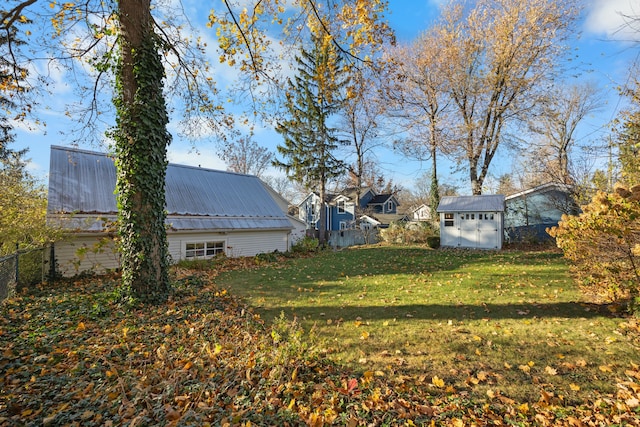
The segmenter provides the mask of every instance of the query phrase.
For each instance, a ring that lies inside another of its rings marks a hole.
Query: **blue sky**
[[[585,144],[608,133],[608,124],[624,106],[624,100],[619,99],[616,88],[627,82],[630,64],[638,59],[640,46],[632,40],[639,40],[639,35],[620,30],[624,23],[623,15],[640,16],[640,2],[636,0],[585,0],[585,8],[579,31],[572,43],[577,59],[576,80],[596,80],[606,94],[606,100],[601,111],[584,121],[578,133],[578,140]],[[67,79],[64,71],[53,69],[53,92],[51,96],[40,100],[37,116],[47,127],[31,123],[17,125],[15,148],[29,147],[30,168],[35,175],[46,180],[49,166],[49,146],[54,145],[69,145],[70,138],[62,136],[60,132],[74,127],[74,119],[64,115],[65,104],[74,100],[73,88],[66,84]],[[400,42],[409,42],[428,26],[437,17],[440,0],[390,0],[389,21]],[[225,169],[225,164],[216,157],[214,145],[209,141],[199,142],[195,153],[191,143],[178,137],[176,124],[171,122],[170,129],[175,136],[169,150],[169,161],[176,163],[195,165],[216,169]],[[425,172],[428,165],[403,159],[390,151],[379,151],[378,157],[386,177],[397,183],[410,188],[418,177]],[[281,141],[279,135],[267,128],[261,127],[256,130],[255,140],[273,151]],[[459,186],[461,194],[470,194],[468,183],[464,175],[451,175],[449,167],[440,167],[442,181],[449,182]],[[492,162],[491,174],[495,176],[511,171],[512,165],[507,152]],[[184,0],[186,12],[208,3],[197,0]],[[89,144],[80,144],[81,148],[100,151],[101,147]],[[215,35],[203,28],[203,36],[213,39]],[[228,70],[218,69],[219,76],[229,76]],[[198,15],[206,17],[206,10],[201,10]]]

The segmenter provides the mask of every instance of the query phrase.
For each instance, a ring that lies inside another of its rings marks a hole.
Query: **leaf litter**
[[[551,388],[542,390],[538,402],[517,402],[494,389],[487,390],[487,400],[481,402],[457,393],[444,377],[424,375],[416,377],[395,374],[393,370],[356,372],[325,359],[313,346],[312,341],[295,322],[282,317],[269,326],[242,301],[214,285],[215,272],[178,270],[173,295],[168,303],[155,307],[124,308],[115,301],[113,290],[117,285],[117,277],[66,281],[5,300],[0,309],[0,372],[2,380],[0,398],[0,426],[28,425],[33,426],[153,426],[245,426],[254,425],[313,426],[336,425],[358,426],[381,425],[557,425],[561,426],[640,425],[640,366],[632,364],[618,381],[615,393],[596,395],[590,401],[571,406]],[[491,372],[481,371],[469,376],[467,382],[491,384]],[[226,268],[249,268],[237,261]],[[528,374],[532,367],[525,363],[519,368]],[[548,366],[544,370],[555,376],[557,368]]]

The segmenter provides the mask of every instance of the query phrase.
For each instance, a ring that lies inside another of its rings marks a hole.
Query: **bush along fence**
[[[50,278],[52,270],[49,267],[49,259],[47,251],[53,250],[53,246],[33,249],[16,250],[13,254],[0,257],[0,300],[1,302],[16,291],[42,282]]]

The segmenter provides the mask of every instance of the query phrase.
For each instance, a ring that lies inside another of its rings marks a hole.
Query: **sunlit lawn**
[[[446,390],[476,397],[502,395],[522,401],[537,401],[541,398],[559,399],[567,405],[587,401],[592,393],[611,393],[632,363],[639,363],[637,333],[634,324],[613,315],[606,307],[594,304],[584,296],[570,278],[567,266],[559,252],[433,250],[428,248],[376,246],[337,251],[327,251],[311,258],[294,259],[253,270],[232,271],[219,276],[216,283],[245,298],[265,319],[271,319],[283,312],[291,318],[296,317],[307,330],[312,330],[319,348],[332,359],[364,371],[377,371],[381,375],[413,375]]]

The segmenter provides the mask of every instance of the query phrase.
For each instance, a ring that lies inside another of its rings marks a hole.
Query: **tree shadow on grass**
[[[521,304],[446,305],[438,304],[418,304],[383,306],[346,305],[341,307],[331,306],[287,306],[271,307],[267,309],[258,307],[257,310],[263,313],[265,317],[270,318],[277,316],[282,312],[289,316],[303,317],[309,319],[333,319],[354,320],[358,318],[365,320],[394,320],[398,321],[419,319],[432,320],[451,320],[462,321],[487,319],[491,320],[510,319],[565,318],[586,319],[604,317],[618,317],[615,313],[611,311],[609,306],[579,302],[557,302],[559,303]]]

